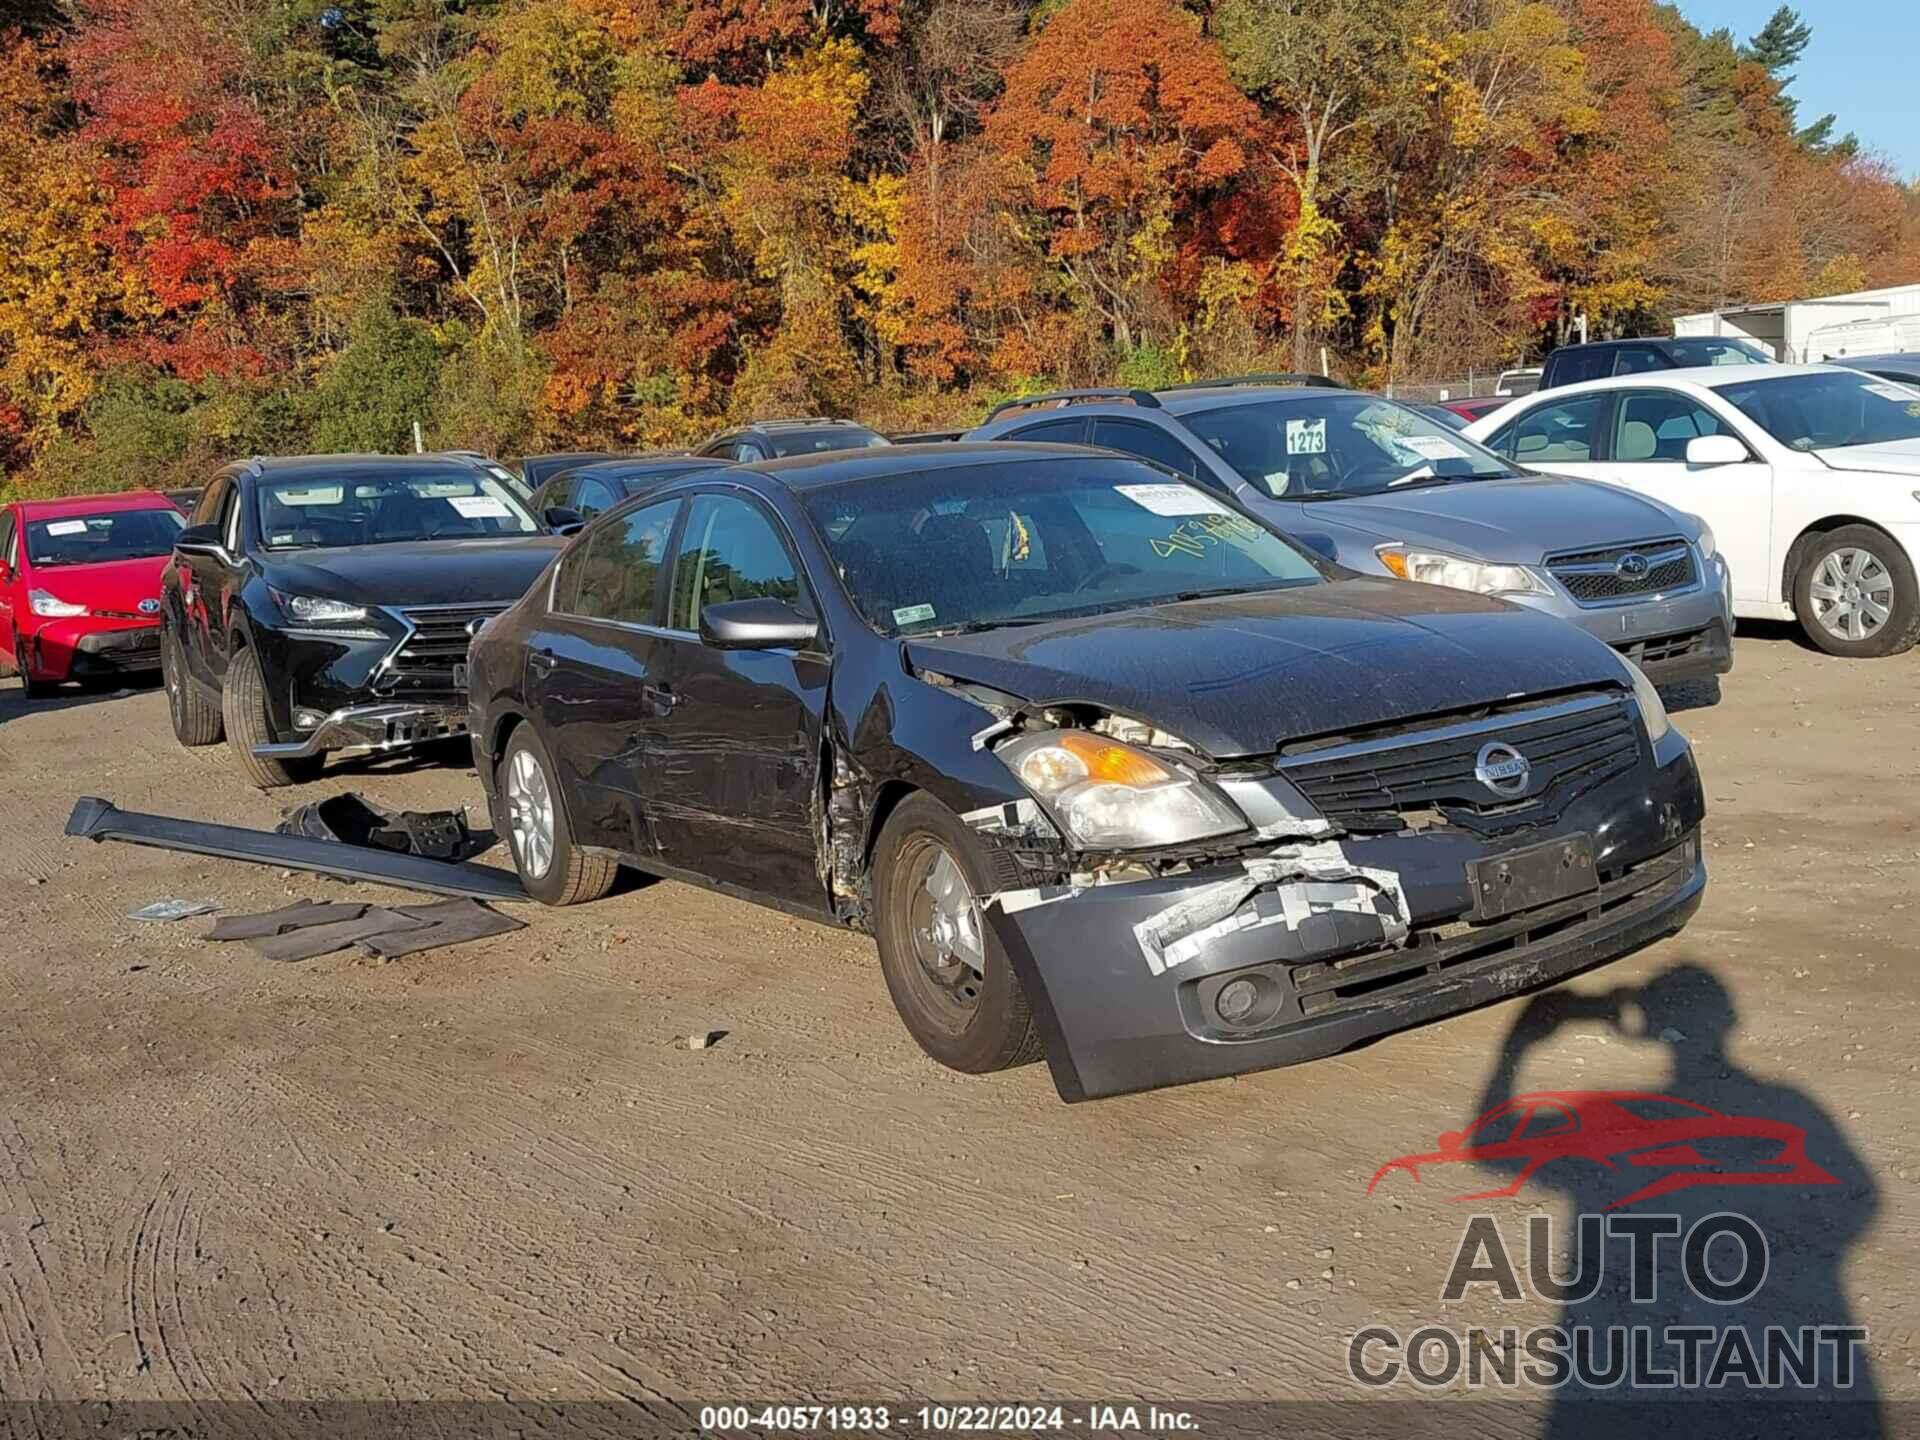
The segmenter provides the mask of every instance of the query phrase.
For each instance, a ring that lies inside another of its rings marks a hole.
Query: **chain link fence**
[[[1448,380],[1421,382],[1401,382],[1392,386],[1388,393],[1400,400],[1416,403],[1436,403],[1440,401],[1494,396],[1497,392],[1501,370],[1469,371],[1464,377]]]

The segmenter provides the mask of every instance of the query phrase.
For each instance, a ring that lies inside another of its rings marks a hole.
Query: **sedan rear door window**
[[[1602,421],[1611,397],[1603,392],[1538,406],[1520,417],[1497,438],[1496,447],[1522,465],[1598,460]]]
[[[656,622],[658,580],[679,503],[671,500],[609,521],[586,533],[564,559],[555,583],[554,608],[579,617],[628,624],[652,625]]]

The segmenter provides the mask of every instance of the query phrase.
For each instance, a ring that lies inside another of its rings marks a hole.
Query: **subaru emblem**
[[[1631,580],[1643,579],[1649,574],[1651,567],[1649,560],[1642,554],[1630,551],[1620,556],[1615,565],[1615,573],[1620,579]]]
[[[1503,742],[1496,741],[1483,746],[1478,753],[1474,774],[1478,780],[1497,796],[1508,798],[1520,796],[1527,790],[1531,777],[1531,764],[1517,749]]]
[[[159,600],[154,598],[146,598],[138,601],[138,608],[141,613],[150,615],[159,613],[161,606]]]

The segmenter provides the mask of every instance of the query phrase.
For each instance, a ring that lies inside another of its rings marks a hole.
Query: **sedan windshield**
[[[1319,583],[1322,575],[1300,550],[1198,488],[1150,467],[1117,459],[1097,462],[1031,461],[863,480],[812,491],[804,500],[855,602],[878,632],[889,635],[978,630],[1194,598]]]
[[[538,533],[540,527],[511,488],[490,469],[484,473],[431,472],[416,474],[365,473],[262,480],[258,488],[259,519],[265,546],[275,549],[315,548]]]
[[[25,528],[28,559],[35,568],[81,565],[163,556],[171,551],[175,538],[186,523],[178,510],[154,508],[29,521]]]
[[[1301,397],[1237,405],[1182,416],[1187,426],[1243,476],[1277,499],[1316,500],[1372,495],[1410,486],[1444,484],[1515,475],[1508,463],[1447,427],[1393,401],[1363,394],[1314,392]]]
[[[1717,392],[1784,445],[1796,450],[1810,451],[1920,439],[1920,389],[1856,372],[1832,371],[1715,385]]]

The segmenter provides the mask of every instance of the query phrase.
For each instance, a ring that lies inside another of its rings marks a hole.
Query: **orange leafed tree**
[[[1123,352],[1166,325],[1161,284],[1177,252],[1182,225],[1197,209],[1245,175],[1262,124],[1258,109],[1232,84],[1220,49],[1202,33],[1196,17],[1164,0],[1068,0],[1009,70],[1003,96],[985,121],[987,143],[1018,167],[1032,238],[1066,281],[1071,302],[1099,320]]]

